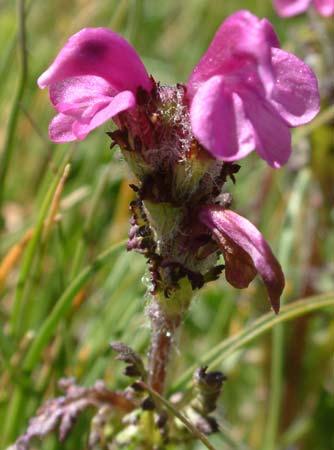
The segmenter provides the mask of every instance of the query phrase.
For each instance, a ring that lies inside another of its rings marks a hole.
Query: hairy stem
[[[175,341],[175,334],[181,322],[181,314],[169,316],[166,311],[164,311],[158,301],[154,299],[149,312],[152,325],[152,331],[151,346],[149,354],[149,378],[148,382],[151,388],[161,394],[164,392],[165,384],[170,356],[174,341]]]

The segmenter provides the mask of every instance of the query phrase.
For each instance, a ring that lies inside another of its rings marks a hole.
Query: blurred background
[[[334,292],[334,183],[333,101],[334,89],[333,23],[312,13],[292,19],[279,19],[275,13],[270,0],[167,0],[82,0],[26,0],[26,38],[27,71],[22,69],[22,43],[18,31],[18,14],[14,0],[0,0],[0,154],[3,164],[0,175],[0,443],[4,449],[24,430],[29,418],[46,398],[57,395],[57,381],[64,376],[73,376],[86,387],[103,378],[112,389],[124,387],[127,382],[109,347],[110,341],[121,340],[145,356],[149,341],[148,321],[145,315],[145,261],[140,255],[120,251],[93,273],[59,313],[54,333],[45,334],[42,349],[27,368],[24,362],[35,336],[41,330],[67,287],[101,252],[126,238],[128,227],[128,204],[133,195],[128,186],[131,176],[117,149],[109,150],[108,125],[94,131],[85,141],[72,145],[55,145],[48,141],[47,128],[53,113],[47,93],[37,88],[36,79],[46,69],[69,36],[84,27],[104,26],[122,34],[134,45],[152,76],[163,83],[185,82],[222,21],[233,11],[244,8],[272,21],[284,48],[295,53],[311,65],[319,77],[322,99],[322,112],[313,123],[293,132],[294,150],[289,165],[275,172],[254,154],[242,161],[236,184],[227,184],[234,200],[234,209],[257,225],[270,243],[283,267],[287,282],[284,297],[286,303],[313,295]],[[334,450],[334,307],[303,316],[261,336],[217,365],[228,377],[219,404],[219,422],[243,449]],[[187,317],[177,345],[170,386],[212,349],[228,337],[240,331],[270,309],[263,285],[256,279],[247,290],[236,291],[221,278],[198,293]],[[85,448],[87,417],[79,420],[70,439],[61,445],[52,436],[33,448],[52,450]],[[229,448],[219,434],[211,439],[219,450]],[[70,172],[59,182],[65,163],[70,163]],[[190,444],[183,449],[204,449],[203,444]],[[58,195],[50,189],[58,183]]]

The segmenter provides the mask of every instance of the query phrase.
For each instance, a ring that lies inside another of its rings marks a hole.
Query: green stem
[[[34,257],[41,238],[45,219],[49,210],[50,205],[56,189],[65,169],[68,160],[68,156],[65,156],[65,160],[61,166],[57,175],[53,180],[43,200],[37,220],[33,236],[28,245],[24,254],[23,261],[21,266],[11,315],[10,326],[11,333],[19,338],[21,325],[23,318],[23,306],[25,290],[25,287],[32,269]]]
[[[166,399],[153,389],[146,384],[142,382],[141,383],[144,389],[147,390],[154,399],[161,404],[170,412],[182,422],[186,427],[193,435],[195,437],[201,441],[209,450],[216,450],[214,446],[210,442],[204,434],[203,434],[182,414]]]
[[[209,365],[210,370],[221,366],[222,362],[231,355],[263,334],[271,330],[277,325],[294,319],[320,309],[334,306],[334,292],[326,294],[310,297],[306,299],[302,299],[294,302],[288,305],[283,306],[279,315],[274,315],[270,312],[261,317],[245,328],[237,334],[223,341],[217,345],[209,352],[186,371],[172,387],[170,391],[175,392],[183,389],[185,385],[191,387],[193,375],[198,366],[205,365]]]
[[[70,276],[71,281],[77,274],[80,268],[83,261],[85,252],[91,231],[96,212],[100,203],[100,199],[105,189],[110,175],[110,171],[109,166],[104,172],[100,178],[95,191],[93,195],[89,210],[83,228],[82,236],[78,243],[74,252],[73,264],[71,269]]]
[[[14,142],[17,126],[21,101],[23,97],[27,80],[28,70],[28,64],[26,44],[25,8],[25,0],[17,0],[17,7],[18,25],[19,33],[20,59],[21,68],[19,81],[13,103],[9,118],[6,135],[3,149],[0,170],[0,216],[2,213],[2,206],[4,198],[4,191],[6,179],[14,148]]]
[[[123,241],[112,246],[101,254],[88,266],[77,275],[56,303],[53,309],[38,331],[34,340],[23,361],[23,370],[29,376],[36,366],[43,350],[47,346],[50,339],[55,333],[58,325],[63,317],[65,317],[71,307],[74,297],[93,275],[109,262],[121,249],[125,247],[126,241]],[[24,400],[24,392],[22,386],[16,386],[12,398],[4,426],[4,434],[2,438],[3,448],[13,440],[14,440],[17,429],[19,415],[22,409],[22,403]]]
[[[48,317],[42,325],[33,342],[24,360],[23,366],[24,370],[29,372],[33,370],[37,363],[41,354],[41,353],[48,343],[50,338],[53,336],[60,321],[66,315],[70,308],[74,297],[93,275],[109,262],[112,257],[125,247],[126,240],[123,241],[112,246],[96,258],[93,262],[80,272],[70,284],[63,294],[56,303],[53,309]]]
[[[285,336],[283,323],[273,329],[273,335],[271,355],[270,392],[268,409],[268,413],[263,442],[263,450],[274,450],[279,429],[283,391],[284,363],[284,340]],[[279,246],[278,258],[287,274],[289,271],[289,263],[293,248],[295,231],[294,226],[296,220],[300,215],[303,205],[303,200],[310,182],[310,173],[308,169],[304,169],[299,174],[294,184],[291,195]],[[281,300],[282,305],[285,300],[284,295]]]

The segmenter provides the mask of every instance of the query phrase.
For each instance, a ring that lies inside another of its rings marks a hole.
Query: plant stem
[[[141,383],[143,388],[147,390],[152,396],[155,400],[161,404],[176,417],[184,424],[189,431],[205,445],[207,449],[212,450],[216,450],[214,446],[210,442],[206,436],[202,433],[192,424],[190,420],[178,411],[168,400],[163,397],[156,391],[149,386],[142,382]]]
[[[153,390],[161,394],[164,390],[167,373],[167,368],[173,343],[175,338],[175,333],[181,322],[181,316],[169,317],[161,308],[157,302],[154,302],[151,308],[150,315],[152,323],[152,331],[151,348],[149,354],[149,384]]]
[[[270,393],[269,400],[267,422],[263,442],[263,450],[274,450],[280,426],[282,400],[284,385],[284,346],[285,332],[283,323],[274,328],[271,355]],[[278,258],[286,272],[289,273],[289,265],[295,241],[295,236],[297,232],[295,218],[300,216],[304,203],[303,201],[307,193],[311,181],[309,169],[305,169],[299,173],[296,180],[289,200],[289,204],[281,236],[281,240],[278,254]],[[286,299],[284,294],[280,300],[283,305]]]
[[[7,133],[5,139],[0,168],[0,217],[2,212],[2,205],[4,197],[4,189],[10,163],[12,157],[14,140],[17,126],[21,100],[22,100],[26,84],[28,71],[28,63],[26,45],[25,9],[25,0],[18,0],[17,5],[18,26],[19,32],[19,38],[21,66],[20,77],[12,108],[10,114],[7,129]]]

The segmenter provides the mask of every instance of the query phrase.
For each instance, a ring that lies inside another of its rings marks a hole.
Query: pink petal
[[[134,91],[140,86],[149,91],[151,88],[151,82],[143,64],[133,47],[122,37],[108,29],[104,28],[86,28],[73,35],[65,45],[52,64],[38,79],[38,84],[42,88],[66,79],[71,77],[75,77],[85,75],[93,75],[101,77],[109,82],[117,91],[128,90]]]
[[[295,56],[289,53],[273,47],[272,52],[272,60],[277,80],[271,96],[273,103],[281,116],[286,120],[288,124],[294,127],[304,124],[312,120],[320,110],[320,98],[318,88],[317,78],[313,72],[308,66]]]
[[[250,91],[245,90],[242,94],[242,99],[246,115],[252,124],[256,141],[256,149],[259,155],[270,165],[275,168],[279,168],[287,162],[291,153],[291,134],[287,125],[270,103],[263,98]]]
[[[272,306],[277,314],[279,310],[279,302],[285,283],[284,276],[280,265],[273,254],[268,244],[262,235],[256,227],[243,217],[230,210],[225,209],[219,206],[208,206],[201,210],[199,216],[200,220],[210,229],[225,253],[229,253],[229,249],[225,246],[232,246],[232,255],[226,264],[233,264],[233,246],[236,246],[237,252],[239,257],[238,248],[247,254],[250,258],[255,268],[265,283]],[[246,260],[245,265],[240,264],[240,258],[238,258],[237,263],[229,273],[236,278],[237,284],[242,280],[246,281],[252,277],[252,272],[249,265],[249,261]],[[242,274],[243,270],[247,271],[248,275]]]
[[[103,78],[91,75],[87,75],[85,76],[71,77],[61,81],[51,84],[49,92],[51,101],[54,106],[61,104],[72,104],[77,102],[90,104],[93,100],[95,102],[97,98],[114,96],[116,92],[109,83]]]
[[[219,76],[214,76],[200,86],[191,104],[190,114],[192,129],[195,136],[204,147],[217,158],[227,161],[232,161],[240,159],[244,157],[255,148],[251,125],[244,115],[241,102],[237,95],[229,93],[224,86],[224,78]]]
[[[187,85],[189,96],[193,97],[200,84],[215,75],[233,76],[234,74],[243,77],[243,67],[252,65],[254,70],[258,72],[264,84],[269,91],[273,83],[273,76],[271,64],[271,46],[275,40],[278,44],[278,40],[272,28],[271,29],[266,20],[261,21],[257,17],[246,11],[239,11],[228,18],[221,26],[214,37],[208,49],[192,73]]]
[[[334,13],[334,0],[314,0],[314,2],[315,6],[319,13],[320,14],[325,17],[329,17],[333,15]]]
[[[111,97],[102,98],[96,99],[89,104],[85,102],[73,104],[62,103],[58,104],[56,109],[60,112],[73,117],[83,123],[88,123],[97,112],[102,109],[106,107],[111,101]]]
[[[112,98],[110,102],[107,106],[96,113],[88,123],[84,123],[81,121],[75,121],[73,125],[73,131],[78,139],[84,139],[88,133],[121,112],[130,109],[136,105],[136,99],[134,95],[131,91],[124,91]]]
[[[307,9],[310,4],[311,0],[275,0],[273,1],[275,9],[278,14],[283,17],[288,17],[296,15],[302,13]]]
[[[49,125],[49,137],[51,141],[58,143],[62,143],[69,142],[77,140],[77,138],[74,134],[72,130],[73,125],[75,118],[62,114],[57,114],[52,120]]]
[[[270,47],[273,47],[280,48],[280,43],[277,35],[274,29],[272,24],[266,19],[265,18],[261,20],[262,28],[265,35],[265,40]]]

